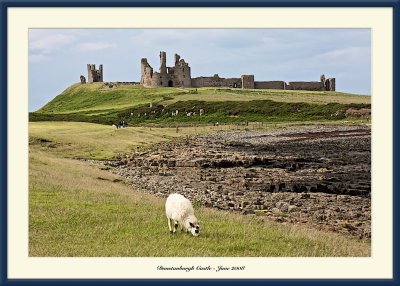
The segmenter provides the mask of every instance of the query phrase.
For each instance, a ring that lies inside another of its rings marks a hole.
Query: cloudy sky
[[[73,83],[79,82],[79,76],[83,75],[87,78],[86,64],[103,64],[103,81],[140,81],[140,59],[145,57],[156,72],[159,68],[159,51],[167,52],[167,66],[173,66],[173,56],[176,52],[190,64],[192,77],[209,76],[218,73],[220,77],[239,77],[243,74],[255,74],[255,80],[318,81],[322,72],[327,77],[336,77],[336,91],[370,95],[371,91],[371,34],[369,29],[29,29],[29,111],[35,111],[47,103]]]

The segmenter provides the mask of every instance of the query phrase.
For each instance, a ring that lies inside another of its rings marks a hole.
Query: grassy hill
[[[74,84],[38,111],[30,114],[30,121],[52,121],[48,122],[30,122],[29,127],[29,255],[33,257],[172,257],[176,256],[187,257],[310,257],[371,256],[371,239],[360,239],[312,229],[302,225],[282,225],[259,216],[248,216],[216,210],[195,205],[196,213],[202,225],[201,235],[197,238],[181,233],[170,236],[164,212],[165,199],[132,189],[129,181],[113,173],[113,168],[90,163],[75,159],[119,159],[136,151],[146,151],[152,144],[192,134],[249,129],[267,129],[318,123],[317,119],[323,119],[322,123],[348,124],[348,120],[340,120],[347,109],[370,108],[370,97],[333,92],[323,92],[200,88],[196,94],[192,89],[160,88],[143,88],[139,86],[121,86],[117,88],[103,88],[101,83],[84,84]],[[146,122],[146,126],[118,129],[93,123],[109,124],[123,119],[132,125]],[[214,126],[194,123],[214,122],[250,121],[248,124]],[[168,123],[174,122],[173,127],[153,126],[147,123]],[[187,126],[174,127],[176,122],[188,122]],[[178,116],[172,116],[171,111],[179,110]],[[185,112],[197,112],[189,118]],[[204,115],[197,114],[200,109],[204,109]],[[80,122],[58,122],[54,121],[84,121]]]
[[[102,83],[81,84],[77,83],[71,86],[39,110],[30,114],[30,121],[75,121],[108,124],[123,120],[129,124],[135,124],[152,122],[156,123],[175,122],[196,122],[205,123],[214,122],[275,121],[332,120],[343,119],[346,111],[350,108],[355,109],[370,108],[371,96],[357,95],[338,92],[331,92],[271,90],[250,90],[219,88],[198,88],[196,94],[194,89],[163,88],[144,88],[140,86],[119,86],[115,88],[103,87]],[[180,111],[177,116],[172,116],[171,112],[176,110]],[[200,109],[204,109],[204,113],[201,117],[199,113]],[[187,116],[186,112],[193,112],[192,116]]]

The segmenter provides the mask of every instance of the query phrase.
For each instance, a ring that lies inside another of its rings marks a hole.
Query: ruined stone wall
[[[254,84],[254,88],[257,89],[285,89],[286,83],[283,81],[256,81]]]
[[[191,87],[191,71],[189,65],[177,54],[175,54],[175,60],[174,67],[166,67],[166,53],[162,51],[160,54],[160,72],[153,72],[153,68],[149,65],[146,58],[141,59],[141,64],[142,67],[141,72],[141,79],[140,83],[146,87]]]
[[[146,58],[142,58],[141,61],[141,79],[140,83],[145,87],[156,87],[167,86],[168,82],[166,70],[168,69],[164,68],[163,62],[165,58],[164,58],[162,53],[160,53],[161,66],[159,70],[163,72],[153,72],[153,68],[149,65]]]
[[[187,87],[191,87],[191,70],[188,64],[182,59],[179,58],[181,57],[177,54],[174,55],[175,61],[175,66],[172,68],[168,68],[168,73],[170,76],[170,81],[171,81],[172,81],[172,86]],[[170,86],[170,82],[168,86]]]
[[[242,84],[242,88],[245,89],[253,89],[255,88],[254,75],[242,75],[241,78]]]
[[[166,75],[167,74],[162,74],[158,72],[154,72],[152,78],[149,79],[150,86],[155,87],[163,87],[168,86],[165,84],[167,80]],[[163,77],[164,76],[164,79]]]
[[[166,52],[162,51],[160,53],[160,74],[165,75],[167,74],[166,57]]]
[[[287,86],[286,87],[287,90],[300,90],[319,91],[324,91],[325,89],[325,87],[323,83],[319,82],[289,82]]]
[[[328,78],[325,82],[325,89],[329,91],[333,91],[337,90],[335,88],[335,78]]]
[[[217,74],[212,77],[204,77],[192,78],[191,83],[192,87],[218,87],[237,88],[242,88],[242,79],[240,78],[220,78]]]
[[[159,73],[154,73],[153,78],[153,85],[156,86],[164,87],[168,87],[168,82],[170,79],[169,75],[167,74],[166,57],[166,52],[162,51],[160,53],[160,66]]]
[[[152,87],[153,68],[149,65],[146,58],[142,58],[141,61],[141,78],[140,83],[145,87]]]
[[[117,82],[115,83],[119,86],[125,86],[134,85],[138,85],[141,83],[139,82]]]
[[[88,83],[97,82],[103,82],[103,66],[101,63],[98,70],[97,69],[96,71],[95,64],[87,64],[88,76]]]

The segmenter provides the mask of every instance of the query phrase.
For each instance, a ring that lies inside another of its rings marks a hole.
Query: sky
[[[177,53],[191,66],[191,77],[219,75],[221,77],[239,77],[243,74],[254,74],[256,81],[282,80],[287,82],[292,81],[319,81],[320,74],[325,74],[325,78],[336,77],[336,91],[370,95],[371,91],[371,29],[29,29],[29,112],[36,111],[54,98],[73,83],[79,82],[80,75],[87,77],[87,64],[103,64],[103,81],[140,81],[140,58],[147,58],[154,71],[158,71],[160,66],[159,51],[167,52],[167,66],[173,66],[174,54]]]

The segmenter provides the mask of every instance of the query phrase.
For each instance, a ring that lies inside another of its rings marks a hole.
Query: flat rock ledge
[[[249,215],[260,216],[282,223],[304,224],[318,229],[365,238],[371,238],[371,149],[370,126],[316,126],[258,131],[221,132],[191,136],[171,142],[156,144],[149,152],[138,152],[116,161],[91,162],[108,166],[113,172],[129,180],[132,188],[166,198],[171,193],[181,193],[190,199],[196,207],[201,205],[207,207]]]

